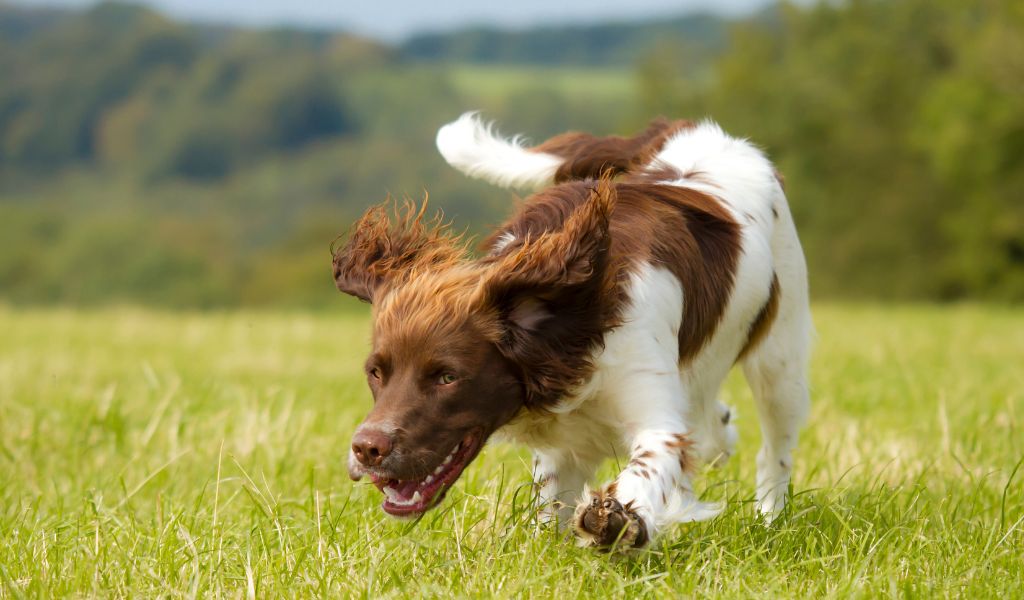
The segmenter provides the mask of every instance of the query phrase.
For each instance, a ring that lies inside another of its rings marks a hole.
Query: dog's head
[[[393,516],[417,515],[436,505],[481,449],[488,437],[525,407],[543,408],[578,382],[589,366],[589,351],[599,340],[605,317],[598,297],[607,283],[608,216],[612,199],[608,185],[574,186],[585,198],[563,218],[510,244],[505,238],[500,251],[479,259],[471,259],[462,241],[438,220],[424,223],[422,211],[407,207],[392,218],[384,207],[371,208],[354,226],[345,245],[334,253],[333,267],[337,289],[373,304],[373,344],[365,369],[375,405],[354,434],[348,459],[349,475],[357,480],[366,474],[386,496],[382,509]]]

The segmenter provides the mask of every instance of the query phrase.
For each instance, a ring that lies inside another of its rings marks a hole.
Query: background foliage
[[[443,164],[433,147],[435,127],[468,109],[481,108],[509,132],[522,131],[535,140],[572,127],[602,133],[629,133],[657,114],[719,120],[728,130],[761,143],[781,167],[810,261],[815,295],[888,299],[1024,299],[1024,5],[1010,0],[865,0],[806,6],[779,5],[752,17],[728,22],[704,14],[661,22],[505,32],[481,30],[417,36],[393,47],[343,33],[219,28],[178,23],[139,7],[107,3],[82,13],[0,6],[0,300],[17,303],[97,303],[125,301],[175,306],[308,305],[336,302],[328,272],[328,244],[366,207],[390,194],[420,196],[429,189],[433,204],[475,233],[499,221],[509,209],[512,195],[465,179]]]

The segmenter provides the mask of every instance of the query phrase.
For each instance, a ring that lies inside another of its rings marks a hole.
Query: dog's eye
[[[437,380],[438,384],[443,385],[449,385],[455,382],[457,378],[454,374],[450,373],[442,373]]]
[[[380,367],[374,367],[369,370],[369,375],[373,378],[377,380],[382,380],[382,373]]]

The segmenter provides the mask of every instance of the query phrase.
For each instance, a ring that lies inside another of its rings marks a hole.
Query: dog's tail
[[[662,118],[656,119],[640,134],[627,138],[617,136],[599,137],[577,132],[563,133],[531,148],[524,145],[521,137],[504,138],[496,132],[494,126],[481,120],[477,113],[469,112],[439,129],[436,141],[438,149],[448,163],[469,176],[485,180],[503,187],[539,188],[552,183],[626,173],[647,164],[673,134],[693,125],[686,121],[672,121]]]
[[[539,188],[552,182],[564,159],[558,156],[524,147],[521,137],[503,138],[495,130],[493,124],[482,121],[476,112],[467,112],[456,120],[441,127],[437,133],[436,144],[441,154],[448,163],[468,176],[485,180],[502,187]]]

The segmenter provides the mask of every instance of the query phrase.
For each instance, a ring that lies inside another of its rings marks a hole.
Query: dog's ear
[[[609,219],[615,200],[614,186],[608,179],[550,189],[540,194],[575,194],[574,208],[561,223],[552,224],[551,228],[511,244],[505,252],[488,260],[490,264],[481,281],[481,301],[486,310],[496,317],[500,333],[499,350],[522,369],[530,403],[537,404],[566,391],[586,375],[592,348],[600,341],[614,310],[615,294],[615,276],[608,268]]]
[[[382,286],[399,281],[417,269],[427,268],[457,261],[463,256],[459,236],[453,235],[440,216],[427,221],[423,219],[426,206],[426,200],[420,208],[410,203],[393,209],[394,220],[389,214],[388,203],[372,207],[354,224],[344,245],[337,250],[332,247],[334,280],[340,291],[371,303]]]

